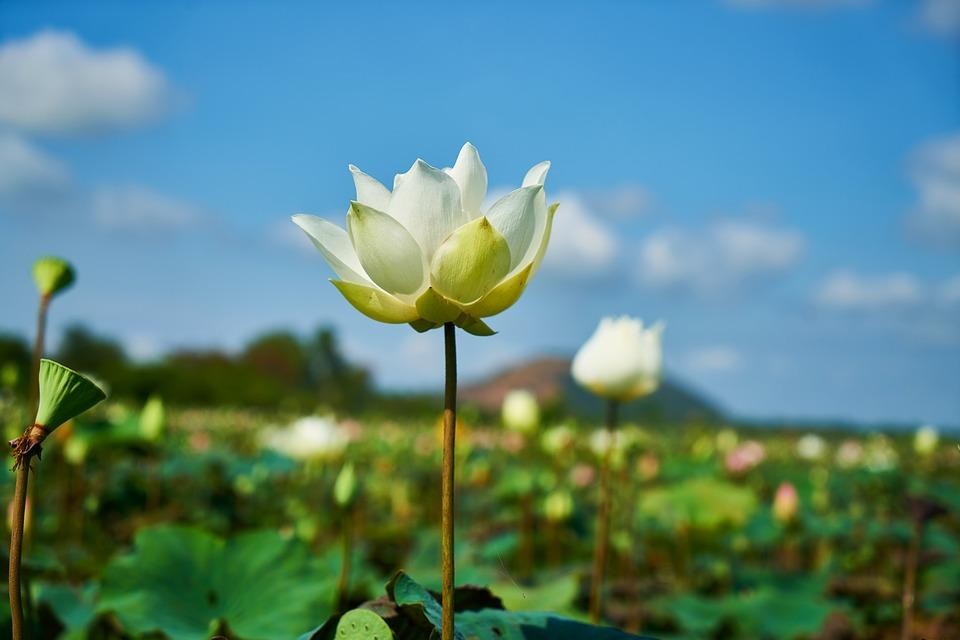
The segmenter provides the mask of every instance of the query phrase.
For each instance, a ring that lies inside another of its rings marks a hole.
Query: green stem
[[[50,296],[41,296],[38,308],[34,346],[31,367],[30,388],[28,410],[30,414],[30,418],[27,424],[31,424],[35,422],[39,399],[39,373],[40,361],[43,355],[47,315],[50,300]]]
[[[610,433],[611,439],[602,459],[600,473],[600,492],[596,526],[596,537],[591,578],[591,584],[589,608],[589,615],[592,623],[597,625],[600,621],[602,606],[602,591],[605,567],[607,561],[609,537],[610,503],[610,474],[611,460],[618,418],[619,401],[609,398],[607,406],[607,428]]]
[[[445,350],[445,392],[444,396],[441,501],[441,537],[442,611],[441,640],[454,640],[454,583],[455,577],[454,554],[454,486],[457,384],[455,325],[449,322],[444,324]]]
[[[344,526],[342,532],[342,559],[341,570],[338,581],[337,590],[337,611],[340,613],[345,613],[347,609],[349,596],[349,580],[351,568],[353,528],[353,510],[349,509],[344,515]]]
[[[30,457],[26,457],[18,461],[13,509],[9,557],[8,585],[11,615],[12,633],[13,640],[22,640],[26,637],[24,627],[24,617],[21,596],[21,566],[24,531],[24,521],[29,477]]]

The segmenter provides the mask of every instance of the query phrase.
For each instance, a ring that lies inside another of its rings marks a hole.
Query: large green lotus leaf
[[[638,516],[640,523],[650,518],[666,529],[691,528],[708,531],[731,525],[735,526],[744,524],[753,514],[757,506],[757,498],[750,489],[712,478],[693,478],[670,486],[650,489],[640,498]]]
[[[579,592],[579,580],[577,574],[571,573],[564,575],[558,575],[550,579],[543,578],[534,586],[520,585],[514,581],[504,581],[491,586],[491,590],[499,596],[508,610],[525,611],[539,611],[572,612],[574,602]]]
[[[460,611],[455,616],[456,639],[469,640],[635,640],[639,637],[608,627],[598,627],[559,617],[551,613],[523,612],[511,612],[496,608]],[[396,575],[387,586],[388,595],[397,608],[401,617],[414,622],[412,626],[394,623],[393,627],[398,640],[427,640],[440,635],[441,606],[431,593],[402,572]]]
[[[306,547],[271,531],[246,533],[225,541],[196,528],[165,525],[142,530],[136,535],[134,552],[113,559],[104,570],[98,611],[113,612],[128,632],[135,634],[160,631],[173,640],[201,640],[209,638],[224,622],[236,637],[246,640],[269,640],[295,636],[330,611],[331,576],[323,575]]]
[[[48,606],[65,629],[58,638],[75,637],[86,637],[86,630],[96,616],[95,605],[96,589],[91,585],[80,587],[73,587],[68,585],[52,584],[43,584],[38,587],[36,599]]]

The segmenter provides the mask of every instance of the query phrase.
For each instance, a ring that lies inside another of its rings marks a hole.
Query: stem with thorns
[[[445,392],[444,396],[441,501],[441,531],[442,613],[441,636],[442,640],[454,640],[454,583],[455,577],[454,554],[454,483],[457,387],[455,324],[448,322],[444,326],[445,348]]]
[[[602,604],[602,589],[607,558],[609,537],[610,503],[610,474],[611,460],[617,424],[619,403],[616,399],[609,399],[607,406],[607,428],[610,434],[610,442],[602,458],[600,473],[600,492],[597,516],[595,549],[592,568],[589,612],[591,623],[596,624],[600,623]]]

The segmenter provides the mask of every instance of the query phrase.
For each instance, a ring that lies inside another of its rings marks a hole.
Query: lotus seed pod
[[[394,637],[392,631],[386,623],[379,615],[368,609],[354,609],[343,615],[337,625],[335,635],[336,640],[390,640]]]
[[[343,508],[348,506],[352,503],[356,490],[356,476],[353,463],[349,462],[341,470],[336,479],[334,487],[334,498],[337,505]]]
[[[40,294],[44,297],[51,297],[70,286],[75,280],[75,273],[73,267],[66,261],[57,257],[48,256],[40,258],[33,264],[33,278]]]
[[[540,420],[540,409],[535,395],[527,390],[519,389],[509,391],[504,398],[502,406],[502,421],[507,429],[526,434],[531,434],[536,431]]]
[[[39,383],[39,404],[36,422],[48,434],[65,422],[91,408],[106,398],[104,391],[89,379],[63,365],[47,359],[42,359],[40,364]]]

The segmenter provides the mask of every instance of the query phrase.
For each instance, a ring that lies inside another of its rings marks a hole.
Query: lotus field
[[[613,438],[590,422],[546,422],[511,431],[496,417],[458,422],[457,584],[478,586],[458,592],[458,625],[466,637],[496,637],[486,629],[502,628],[502,637],[617,638],[619,634],[584,631],[588,603],[599,463],[609,450],[613,480],[609,557],[602,614],[605,623],[658,638],[893,638],[900,633],[905,573],[916,571],[915,625],[926,638],[951,638],[958,634],[960,451],[930,433],[881,435],[678,424],[624,423]],[[223,409],[179,410],[155,398],[140,406],[110,401],[59,428],[47,441],[31,506],[30,545],[24,563],[28,618],[38,638],[212,637],[261,638],[332,637],[338,614],[364,606],[387,619],[383,637],[430,638],[432,600],[421,589],[438,589],[441,424],[436,420],[287,415]],[[6,398],[2,420],[11,435],[23,424],[24,407]],[[555,623],[538,612],[555,612],[571,622]],[[12,476],[7,473],[4,494],[12,495]]]

